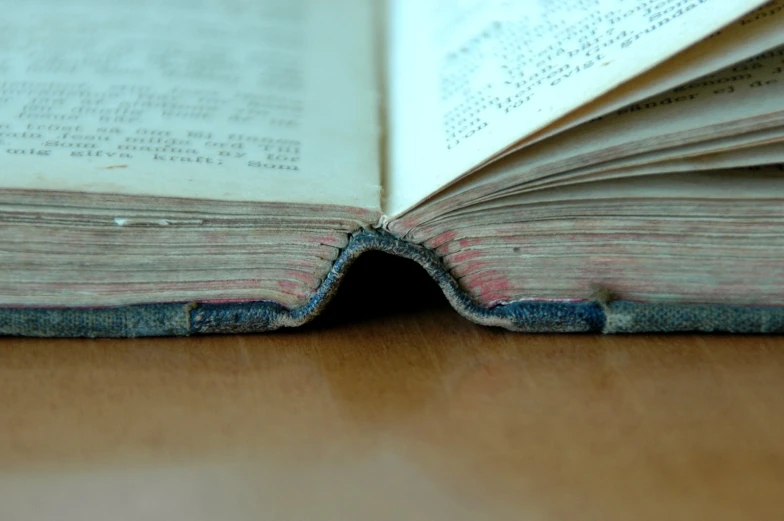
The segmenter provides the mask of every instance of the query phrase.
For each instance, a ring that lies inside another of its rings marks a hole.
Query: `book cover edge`
[[[406,242],[382,230],[364,230],[354,234],[309,302],[300,308],[288,309],[272,301],[219,304],[182,303],[134,305],[104,308],[0,308],[0,335],[40,337],[136,337],[216,334],[256,333],[303,325],[319,315],[337,291],[346,272],[361,254],[375,249],[415,261],[435,280],[454,309],[469,320],[482,325],[501,327],[514,331],[536,333],[641,333],[664,332],[712,332],[758,334],[784,333],[784,307],[766,307],[715,305],[674,305],[598,300],[586,302],[515,302],[489,308],[476,304],[450,274],[436,254],[421,246]]]

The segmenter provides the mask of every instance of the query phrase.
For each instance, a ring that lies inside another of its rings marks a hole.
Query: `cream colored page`
[[[570,114],[542,131],[515,145],[516,149],[525,147],[635,102],[655,95],[699,77],[709,74],[784,44],[784,0],[774,0],[762,8],[750,13],[705,41],[701,42],[653,69]]]
[[[344,205],[375,209],[380,207],[377,100],[371,26],[372,6],[363,0],[209,0],[193,1],[27,0],[4,8],[0,29],[0,188],[82,191],[252,201]]]
[[[391,2],[390,75],[390,124],[389,177],[385,210],[395,217],[516,142],[703,39],[761,4],[766,0],[654,0],[558,0],[521,2],[466,0],[459,2],[443,0],[414,1],[398,0]]]
[[[485,195],[497,194],[499,190],[524,189],[526,184],[557,175],[568,176],[578,169],[586,171],[594,164],[598,169],[603,162],[631,159],[656,150],[664,154],[681,151],[687,146],[715,140],[729,144],[734,139],[740,142],[753,133],[760,137],[766,134],[773,139],[784,120],[784,47],[770,51],[726,69],[678,87],[664,94],[632,104],[612,114],[570,130],[498,161],[473,178],[468,178],[452,187],[453,193],[477,189]],[[472,182],[482,177],[482,184]]]

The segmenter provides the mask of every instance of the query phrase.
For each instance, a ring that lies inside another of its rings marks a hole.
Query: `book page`
[[[390,135],[388,196],[385,211],[396,216],[517,142],[594,99],[659,64],[766,2],[763,0],[726,1],[722,0],[606,0],[600,1],[564,0],[513,3],[501,0],[491,1],[467,0],[458,3],[439,0],[415,2],[391,1],[390,76]]]
[[[742,139],[745,134],[762,134],[767,128],[775,136],[784,121],[784,81],[780,80],[783,73],[784,46],[766,52],[718,72],[689,82],[657,96],[631,104],[611,114],[570,130],[495,163],[473,178],[467,178],[462,189],[470,191],[469,185],[482,178],[481,189],[488,195],[552,176],[570,176],[570,171],[653,151],[682,150],[686,145],[704,143],[722,138],[729,142]]]
[[[481,171],[452,185],[440,195],[406,216],[404,226],[412,226],[437,214],[463,207],[475,207],[478,201],[496,199],[502,204],[505,198],[513,193],[529,191],[534,185],[557,184],[592,172],[601,177],[605,168],[632,163],[644,155],[662,160],[690,156],[689,150],[718,151],[744,143],[761,145],[779,140],[784,119],[784,83],[779,79],[784,73],[781,63],[784,53],[783,47],[772,50],[713,74],[682,85],[664,94],[635,103],[604,117],[557,135],[534,146],[504,157]]]
[[[784,164],[784,128],[779,127],[766,130],[704,141],[625,157],[572,170],[525,184],[525,188],[512,188],[510,192],[517,193],[548,187],[633,176],[665,173],[672,170],[686,172],[709,168],[716,169],[757,166],[762,165],[780,163]]]
[[[701,42],[649,71],[576,110],[542,130],[516,144],[509,152],[525,147],[596,118],[610,113],[632,103],[666,91],[694,79],[710,74],[784,44],[784,0],[774,0],[762,8],[750,13],[726,28],[712,35],[708,40]]]
[[[362,0],[337,0],[327,3],[316,0],[205,0],[199,1],[31,0],[3,10],[0,34],[0,188],[94,192],[247,201],[344,205],[375,209],[380,207],[377,90],[373,50],[372,6]]]

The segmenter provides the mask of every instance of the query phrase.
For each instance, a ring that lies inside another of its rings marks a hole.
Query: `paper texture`
[[[434,0],[419,2],[391,2],[389,186],[385,212],[396,216],[509,147],[579,107],[648,70],[762,4],[764,0],[735,1],[707,0],[697,2],[610,0],[593,4],[574,0],[518,3],[470,0],[458,3]]]
[[[3,75],[0,96],[0,188],[102,192],[210,199],[344,205],[375,209],[380,205],[377,96],[373,49],[372,6],[362,0],[296,0],[169,2],[101,0],[32,0],[6,8],[0,27],[0,67]]]

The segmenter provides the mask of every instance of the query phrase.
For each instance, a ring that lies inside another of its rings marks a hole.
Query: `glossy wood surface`
[[[0,341],[0,519],[156,519],[179,520],[248,519],[410,519],[417,520],[522,519],[542,520],[683,519],[781,519],[784,508],[784,339],[767,337],[693,336],[626,337],[523,335],[477,327],[454,315],[419,272],[402,263],[387,264],[393,273],[373,288],[375,260],[367,260],[342,293],[329,316],[304,330],[254,336],[126,340],[54,340],[8,339]],[[404,305],[403,292],[417,290],[415,301]],[[385,305],[368,306],[373,296],[384,295]]]

